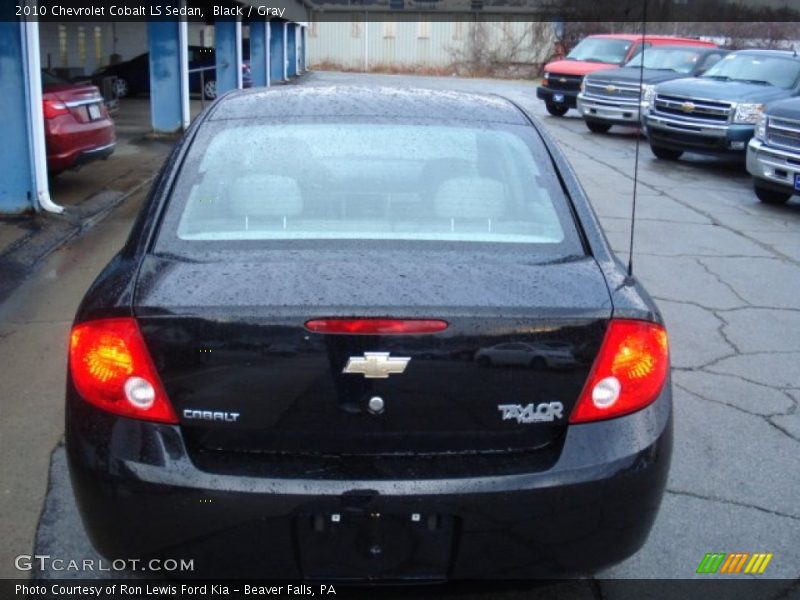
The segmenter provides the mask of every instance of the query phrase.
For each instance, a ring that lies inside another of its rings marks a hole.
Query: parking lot
[[[800,578],[800,480],[797,476],[797,459],[800,448],[800,381],[796,364],[800,358],[800,203],[796,197],[785,206],[763,206],[753,195],[749,176],[740,164],[690,155],[675,163],[656,160],[641,140],[634,270],[663,311],[670,334],[675,392],[675,448],[668,488],[658,519],[645,548],[630,560],[600,574],[603,597],[614,597],[614,585],[604,580],[622,578],[691,578],[706,552],[774,552],[766,577],[788,579]],[[121,245],[145,193],[139,189],[97,226],[51,255],[0,307],[0,356],[5,372],[2,430],[4,506],[14,516],[3,520],[0,577],[18,577],[12,557],[35,550],[38,555],[93,557],[75,510],[60,444],[67,333],[77,304],[93,277]],[[547,115],[530,82],[473,79],[319,73],[306,74],[298,85],[358,84],[467,90],[507,96],[537,116],[566,153],[588,193],[614,249],[627,260],[637,132],[619,127],[604,135],[591,134],[573,110],[564,119]],[[597,588],[589,583],[568,587],[570,597],[596,597]],[[67,573],[39,572],[37,577],[64,577]]]

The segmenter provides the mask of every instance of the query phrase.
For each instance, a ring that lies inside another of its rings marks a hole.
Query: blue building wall
[[[251,22],[250,29],[250,64],[252,81],[254,87],[261,87],[269,85],[268,77],[269,65],[268,29],[270,25],[266,22]]]
[[[284,56],[283,47],[284,21],[271,20],[270,23],[270,53],[271,77],[273,82],[283,80],[283,75]]]
[[[287,29],[287,47],[288,61],[287,72],[289,77],[297,75],[297,51],[296,38],[297,40],[296,31],[297,29],[294,23],[290,23]]]
[[[217,95],[238,87],[238,71],[242,68],[237,60],[236,43],[236,21],[230,20],[217,20],[215,25],[216,77]]]
[[[0,162],[2,174],[0,178],[0,213],[9,214],[17,214],[34,209],[35,185],[32,154],[29,136],[30,119],[26,94],[26,76],[22,34],[19,20],[0,20],[0,110],[3,116],[2,134],[3,142],[0,146]]]

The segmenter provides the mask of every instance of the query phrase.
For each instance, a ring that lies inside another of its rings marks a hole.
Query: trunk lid
[[[315,252],[313,262],[298,252],[255,261],[230,260],[193,263],[150,256],[145,259],[137,285],[135,313],[169,398],[178,413],[190,452],[375,456],[415,454],[491,453],[549,448],[564,435],[569,414],[581,391],[611,315],[611,302],[604,278],[594,260],[587,257],[548,265],[505,260],[448,260],[438,255],[409,257],[408,253],[370,252],[362,258]],[[390,335],[337,335],[308,332],[305,321],[329,317],[440,318],[450,323],[446,331],[432,334]],[[379,379],[342,371],[350,359],[363,359],[376,352],[409,359],[404,372]],[[384,411],[370,411],[369,400],[381,397]]]
[[[62,84],[51,84],[43,87],[43,98],[57,100],[65,104],[75,119],[80,123],[85,123],[103,118],[107,116],[103,98],[96,86],[84,83],[66,83]]]

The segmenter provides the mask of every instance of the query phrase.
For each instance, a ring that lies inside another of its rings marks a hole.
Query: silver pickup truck
[[[787,202],[794,193],[800,195],[800,98],[792,98],[771,104],[760,117],[756,125],[754,136],[748,144],[747,153],[747,169],[754,179],[754,190],[760,201],[771,204],[781,204]]]

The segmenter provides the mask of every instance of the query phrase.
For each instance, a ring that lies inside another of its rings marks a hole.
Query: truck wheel
[[[789,192],[778,191],[760,186],[758,183],[754,181],[754,190],[756,195],[761,202],[768,204],[777,205],[786,203],[790,199],[792,194]]]
[[[675,161],[675,160],[679,159],[683,152],[679,150],[675,150],[651,144],[651,150],[654,155],[659,159]]]
[[[551,103],[546,103],[546,108],[549,114],[558,117],[562,117],[568,112],[569,108],[565,106],[558,105]]]
[[[611,126],[610,124],[600,122],[586,119],[585,122],[586,125],[591,132],[601,134],[606,133],[610,130]]]

